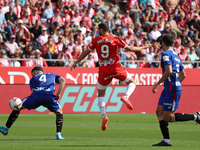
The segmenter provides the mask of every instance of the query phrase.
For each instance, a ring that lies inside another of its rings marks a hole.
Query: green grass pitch
[[[99,150],[158,150],[162,149],[185,150],[198,150],[200,147],[199,136],[200,138],[200,125],[196,125],[195,121],[185,122],[170,123],[170,134],[172,143],[172,147],[152,147],[152,144],[160,142],[162,138],[157,119],[155,114],[106,114],[109,118],[108,126],[106,131],[101,131],[101,123],[102,119],[100,114],[64,114],[64,121],[62,135],[66,140],[60,141],[56,140],[55,133],[56,135],[55,118],[55,114],[21,114],[10,130],[7,136],[0,134],[0,150],[56,150],[67,149],[74,150],[72,149]],[[4,125],[9,115],[0,115],[0,125]]]

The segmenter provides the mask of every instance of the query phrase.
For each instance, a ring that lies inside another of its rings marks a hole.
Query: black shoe
[[[153,146],[172,146],[172,145],[165,142],[164,141],[163,139],[160,143],[152,145]]]
[[[193,114],[197,116],[196,123],[200,124],[200,112],[195,112],[197,113]]]

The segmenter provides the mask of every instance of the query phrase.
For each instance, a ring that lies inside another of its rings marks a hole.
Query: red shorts
[[[118,62],[116,63],[115,63],[111,65],[103,66],[99,67],[99,74],[98,81],[101,85],[105,86],[109,84],[111,83],[109,82],[111,82],[113,78],[119,79],[120,81],[124,81],[127,77],[128,74],[127,73],[126,69],[120,66],[122,65]]]

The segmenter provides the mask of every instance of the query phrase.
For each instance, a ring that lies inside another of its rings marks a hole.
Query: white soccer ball
[[[12,110],[18,110],[22,107],[22,103],[21,99],[17,97],[14,97],[10,100],[9,105]]]

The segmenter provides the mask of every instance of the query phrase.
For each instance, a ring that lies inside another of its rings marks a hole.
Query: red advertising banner
[[[48,72],[60,75],[66,79],[66,84],[79,84],[88,85],[95,84],[97,83],[98,73],[98,68],[76,68],[76,69],[72,71],[69,67],[45,67],[47,68],[43,68],[44,72]],[[0,67],[0,84],[29,84],[29,81],[31,77],[31,73],[30,73],[32,68],[26,67]],[[139,85],[153,85],[161,78],[162,74],[161,69],[156,68],[156,69],[152,68],[144,69],[133,69],[127,68],[127,70],[132,76],[135,80],[138,86]],[[186,78],[183,82],[182,85],[200,85],[200,80],[198,80],[200,73],[200,69],[186,69],[186,73],[187,77]],[[116,85],[118,84],[118,80],[113,79],[115,80],[112,81],[112,85]]]
[[[120,97],[123,96],[126,90],[126,86],[112,85],[107,88],[105,96],[106,108],[107,113],[143,113],[141,112],[150,113],[155,113],[159,97],[164,86],[160,86],[157,93],[153,95],[152,90],[153,86],[137,86],[133,94],[131,95],[130,100],[133,104],[134,110],[128,110],[124,104],[120,101]],[[97,90],[96,85],[76,85],[72,84],[70,85],[66,85],[63,92],[60,104],[63,109],[63,113],[100,113],[99,111],[97,95]],[[5,85],[0,85],[0,93],[1,97],[0,102],[0,114],[8,114],[12,111],[9,107],[9,100],[13,97],[18,97],[22,99],[25,97],[30,95],[31,93],[29,85],[23,85],[17,84],[12,85],[9,84]],[[178,112],[190,113],[194,113],[200,109],[200,103],[199,99],[200,95],[200,86],[183,86],[183,90],[181,98]],[[22,113],[50,113],[45,107],[40,107],[35,110],[27,111],[29,110],[22,110]],[[58,85],[56,85],[56,89],[58,89]]]

